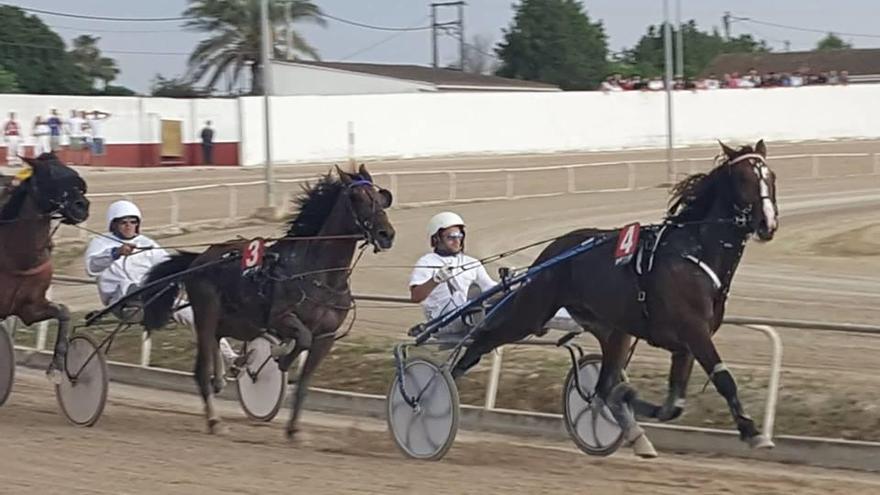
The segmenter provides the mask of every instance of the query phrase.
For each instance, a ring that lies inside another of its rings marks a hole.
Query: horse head
[[[728,168],[730,174],[732,198],[737,221],[743,224],[762,241],[771,241],[778,227],[778,209],[776,199],[776,175],[769,167],[766,158],[766,147],[762,139],[754,147],[744,146],[736,151],[720,142],[723,152],[722,165]]]
[[[45,153],[34,159],[24,158],[32,169],[32,175],[21,184],[26,188],[35,200],[39,211],[44,214],[49,215],[59,214],[62,218],[62,222],[68,224],[77,224],[85,221],[89,215],[89,201],[86,197],[87,187],[85,182],[76,171],[60,162],[54,153]]]
[[[385,211],[392,204],[393,198],[391,192],[375,185],[365,165],[361,164],[357,174],[352,174],[342,171],[337,165],[336,169],[341,181],[345,188],[344,193],[348,198],[355,222],[367,240],[375,247],[376,251],[383,251],[391,248],[395,237],[395,231]]]

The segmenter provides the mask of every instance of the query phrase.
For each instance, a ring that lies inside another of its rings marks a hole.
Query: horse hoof
[[[633,443],[633,450],[636,455],[643,458],[655,458],[659,455],[646,435],[642,433]]]
[[[213,390],[215,395],[219,395],[225,387],[226,385],[226,380],[224,379],[216,379],[213,383]]]
[[[748,439],[749,446],[753,449],[770,449],[775,447],[775,445],[766,435],[760,434],[762,435],[757,435]]]
[[[209,434],[216,435],[223,435],[227,433],[228,429],[225,424],[223,424],[219,418],[213,418],[208,420],[207,425],[207,430]]]
[[[60,369],[53,366],[46,370],[46,378],[54,385],[60,385],[62,382],[63,375]]]

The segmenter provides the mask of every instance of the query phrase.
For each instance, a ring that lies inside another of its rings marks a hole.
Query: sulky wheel
[[[93,426],[100,418],[106,403],[108,390],[108,371],[105,356],[91,338],[86,335],[78,335],[71,338],[65,360],[65,369],[61,376],[61,383],[56,385],[56,396],[60,407],[63,413],[72,424],[79,426]]]
[[[577,372],[581,388],[578,392],[573,368],[569,372],[564,382],[563,397],[563,413],[565,426],[571,438],[582,451],[590,455],[607,456],[615,452],[623,442],[623,432],[613,417],[609,408],[594,396],[599,377],[602,359],[600,355],[590,354],[579,359]]]
[[[272,349],[279,345],[279,341],[273,336],[265,334],[259,336],[247,343],[243,352],[247,353],[247,361],[238,374],[236,380],[240,403],[246,415],[252,420],[266,422],[271,421],[277,414],[281,407],[287,383],[287,372],[280,369],[277,360],[272,357]]]
[[[427,359],[412,359],[404,367],[404,380],[401,388],[401,377],[396,373],[387,395],[387,420],[394,442],[405,455],[412,458],[424,460],[440,460],[453,444],[458,429],[459,413],[459,398],[457,388],[448,370],[440,367]],[[411,406],[404,398],[404,394],[415,401]]]

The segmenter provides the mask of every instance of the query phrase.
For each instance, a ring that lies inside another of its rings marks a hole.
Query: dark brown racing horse
[[[70,327],[69,312],[66,306],[48,301],[45,296],[52,279],[52,234],[51,223],[54,218],[66,224],[78,224],[88,219],[90,202],[86,199],[87,185],[75,170],[61,163],[54,154],[48,153],[34,159],[24,158],[31,168],[17,178],[4,180],[5,185],[0,185],[0,319],[15,315],[27,325],[50,319],[57,320],[59,326],[52,360],[48,372],[60,378],[55,372],[62,370],[67,346],[67,335]]]
[[[598,401],[606,403],[637,454],[648,457],[657,455],[635,418],[634,413],[667,422],[683,413],[686,390],[695,358],[727,403],[742,439],[753,447],[772,447],[772,442],[760,433],[740,402],[734,377],[723,362],[711,338],[722,323],[728,291],[748,239],[771,240],[778,227],[775,176],[767,164],[764,141],[735,150],[723,145],[714,170],[689,176],[674,187],[664,224],[641,228],[642,239],[650,240],[642,252],[640,271],[631,264],[615,265],[615,242],[605,242],[594,249],[540,272],[531,283],[520,289],[476,337],[452,370],[456,378],[477,363],[482,355],[499,346],[521,340],[540,328],[563,306],[581,326],[596,335],[601,344],[603,359],[597,389]],[[639,399],[631,385],[619,380],[635,336],[672,353],[668,397],[661,407]],[[596,235],[616,238],[618,230],[581,229],[563,236],[549,245],[537,258],[535,265],[553,257]]]
[[[374,185],[367,169],[362,165],[356,175],[337,170],[338,179],[328,174],[297,199],[298,213],[290,220],[286,236],[268,248],[261,269],[244,275],[237,256],[249,241],[235,241],[214,245],[201,254],[181,253],[152,269],[145,284],[156,283],[155,290],[163,290],[163,284],[157,281],[186,269],[197,270],[182,279],[194,312],[198,344],[195,378],[204,402],[209,433],[216,432],[220,419],[213,407],[211,377],[216,375],[218,338],[229,337],[249,342],[265,330],[295,345],[278,363],[285,371],[302,351],[308,352],[292,401],[292,411],[287,427],[288,438],[294,435],[311,376],[332,347],[336,333],[352,306],[353,301],[350,288],[350,268],[359,240],[365,240],[378,251],[390,249],[396,234],[385,211],[392,203],[391,193]],[[167,290],[145,308],[144,322],[148,329],[160,328],[169,318],[178,290]],[[232,258],[232,262],[223,262],[225,256]],[[145,300],[152,298],[149,293],[144,295]]]

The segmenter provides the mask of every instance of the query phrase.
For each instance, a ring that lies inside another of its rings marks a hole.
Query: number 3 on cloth
[[[262,265],[265,249],[265,240],[257,238],[249,242],[243,250],[242,255],[242,270],[245,271],[259,267]]]
[[[623,227],[620,231],[618,238],[614,256],[615,258],[615,265],[621,265],[629,262],[637,250],[640,230],[640,223],[633,223]]]

